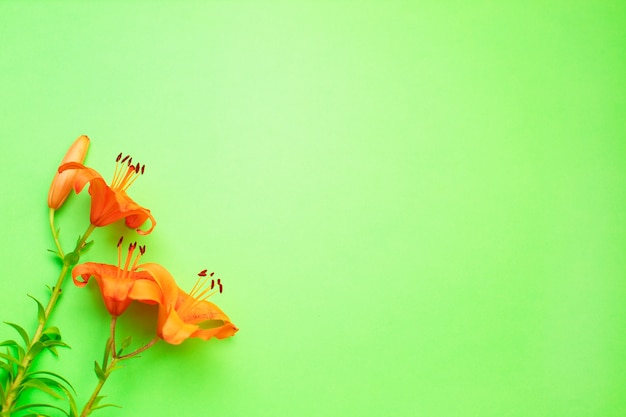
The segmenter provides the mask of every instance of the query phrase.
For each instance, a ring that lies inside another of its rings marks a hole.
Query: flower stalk
[[[99,395],[106,382],[114,370],[119,369],[119,363],[124,360],[134,357],[147,350],[161,339],[157,336],[145,345],[128,354],[122,355],[123,349],[127,347],[130,343],[130,338],[125,339],[122,343],[122,348],[116,351],[115,331],[117,320],[117,316],[111,316],[110,336],[105,345],[105,351],[102,366],[99,365],[96,360],[95,367],[96,374],[98,377],[98,382],[93,391],[89,399],[81,412],[80,417],[87,417],[97,409],[109,406],[115,406],[111,404],[100,405],[99,402],[103,397]]]
[[[63,256],[63,265],[47,305],[40,316],[38,326],[25,349],[26,353],[21,360],[17,368],[18,370],[15,376],[5,391],[6,393],[1,409],[4,413],[12,410],[21,392],[20,388],[30,370],[31,365],[34,359],[41,350],[38,346],[42,344],[41,338],[47,326],[48,321],[56,305],[62,291],[62,285],[70,269],[78,262],[81,252],[85,250],[87,240],[96,226],[90,225],[84,234],[79,240],[76,245],[73,252]],[[53,220],[51,220],[55,240],[58,244],[58,237],[54,229]],[[62,256],[62,250],[58,256]]]

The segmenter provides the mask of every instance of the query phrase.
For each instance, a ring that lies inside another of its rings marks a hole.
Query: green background
[[[625,245],[626,169],[626,4],[622,1],[530,1],[110,2],[0,1],[0,134],[3,156],[0,172],[2,245],[0,318],[35,328],[35,307],[26,292],[44,299],[60,268],[46,249],[53,246],[47,223],[46,193],[55,170],[70,143],[82,133],[93,139],[87,162],[110,179],[118,152],[130,153],[147,171],[130,189],[133,199],[151,209],[159,224],[152,235],[143,238],[119,225],[95,231],[96,246],[82,260],[116,263],[115,245],[120,233],[148,247],[144,260],[163,264],[189,290],[201,269],[214,270],[224,280],[225,293],[213,298],[242,330],[232,339],[207,342],[192,339],[177,347],[161,343],[116,373],[104,389],[109,401],[124,407],[97,412],[99,416],[175,415],[248,416],[495,416],[606,417],[626,415],[626,268]],[[73,381],[82,405],[96,382],[92,369],[107,336],[108,320],[95,284],[79,290],[69,282],[53,319],[73,349],[44,361]],[[88,195],[73,196],[58,214],[62,242],[67,249],[87,225]],[[151,339],[154,309],[137,305],[129,313],[147,324],[123,323],[121,334],[133,333],[138,343]],[[0,339],[16,337],[8,326],[0,327]]]

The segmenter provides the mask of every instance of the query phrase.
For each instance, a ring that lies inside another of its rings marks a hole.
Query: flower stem
[[[117,316],[112,316],[110,328],[110,336],[106,343],[105,350],[105,356],[103,360],[103,368],[101,373],[97,372],[98,376],[98,382],[88,401],[81,412],[80,417],[86,417],[90,415],[100,398],[99,394],[111,374],[114,370],[119,368],[118,363],[126,359],[132,358],[153,346],[160,338],[156,337],[142,347],[126,355],[120,355],[125,345],[123,344],[119,352],[116,351],[115,335],[115,331],[117,320]]]
[[[57,231],[54,223],[55,209],[51,208],[49,210],[49,221],[53,238],[60,258],[63,259],[64,257],[65,256],[60,244]]]
[[[89,415],[93,411],[92,408],[97,405],[99,394],[109,376],[115,369],[118,363],[121,359],[113,357],[111,361],[103,371],[103,375],[99,377],[98,383],[95,388],[91,396],[82,411],[79,417],[85,417]],[[109,343],[109,341],[106,342]]]
[[[42,317],[34,334],[25,350],[27,352],[21,360],[17,368],[18,370],[14,378],[5,390],[6,394],[0,410],[3,412],[10,412],[20,395],[20,387],[29,371],[36,354],[31,354],[33,346],[38,343],[45,329],[51,314],[55,307],[61,293],[64,280],[68,272],[75,265],[70,261],[77,260],[78,255],[71,260],[64,256],[64,262],[62,268]],[[74,253],[78,254],[88,238],[96,226],[90,225],[81,239],[77,243]],[[58,238],[54,229],[53,220],[51,217],[51,224],[55,240],[58,245]],[[50,215],[53,216],[52,210]]]

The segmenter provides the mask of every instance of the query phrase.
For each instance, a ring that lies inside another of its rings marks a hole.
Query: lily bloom
[[[76,162],[65,163],[59,167],[59,173],[70,172],[75,173],[73,186],[76,193],[80,193],[86,184],[90,183],[89,192],[92,198],[90,214],[91,224],[99,227],[108,225],[124,218],[126,225],[131,228],[135,228],[139,234],[146,235],[150,233],[157,223],[149,210],[139,205],[129,197],[126,191],[130,186],[145,170],[145,165],[142,166],[138,163],[132,166],[132,159],[127,156],[122,159],[121,152],[116,159],[116,168],[110,187],[97,171]],[[138,229],[148,218],[152,224],[148,230],[142,230]]]
[[[118,246],[118,266],[113,265],[89,262],[75,266],[72,271],[72,276],[75,284],[79,287],[84,287],[88,282],[91,277],[95,278],[101,292],[106,307],[111,315],[117,317],[123,313],[133,300],[128,295],[136,283],[145,280],[153,280],[149,272],[137,271],[138,267],[137,264],[140,258],[145,252],[145,246],[139,246],[139,253],[131,266],[130,264],[133,253],[137,247],[136,243],[130,244],[124,265],[122,267],[122,253],[121,248],[122,238],[119,239]]]
[[[76,175],[76,171],[58,172],[58,170],[54,177],[49,191],[48,202],[48,207],[56,210],[61,207],[69,195]],[[90,142],[88,137],[84,135],[78,137],[68,150],[60,165],[70,162],[83,162],[87,153]]]
[[[235,335],[238,329],[221,309],[206,299],[218,290],[210,293],[211,288],[202,289],[203,283],[198,281],[189,294],[179,288],[170,273],[161,265],[154,263],[146,263],[139,267],[151,276],[153,280],[145,280],[137,281],[129,293],[129,297],[142,302],[157,303],[159,307],[157,329],[157,335],[170,344],[179,344],[191,337],[207,340],[213,337],[220,339]],[[220,293],[222,287],[220,282]]]

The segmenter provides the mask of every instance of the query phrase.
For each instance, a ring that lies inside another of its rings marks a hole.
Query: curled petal
[[[174,279],[168,271],[158,264],[148,263],[138,267],[150,275],[160,290],[159,312],[157,329],[157,333],[162,339],[171,344],[179,344],[188,338],[195,337],[207,340],[213,337],[221,339],[234,335],[238,330],[225,313],[214,304],[202,299],[198,299],[179,289]],[[132,292],[131,296],[136,299],[147,299],[154,302],[158,297],[155,290],[144,284],[143,289],[144,293],[139,295]]]
[[[88,282],[91,277],[95,278],[100,290],[105,305],[110,314],[114,316],[118,316],[122,314],[131,303],[133,299],[129,296],[135,284],[141,280],[151,280],[151,276],[145,272],[125,271],[126,275],[122,276],[121,271],[118,267],[106,264],[92,263],[88,262],[77,266],[72,270],[72,276],[75,284],[80,287],[84,287]]]
[[[139,205],[133,200],[128,195],[123,189],[115,189],[110,187],[97,171],[78,163],[70,162],[59,167],[59,172],[63,173],[68,171],[75,172],[75,176],[73,186],[76,193],[80,193],[86,184],[90,182],[89,192],[92,200],[90,214],[90,220],[93,225],[100,227],[111,224],[119,220],[124,219],[128,227],[134,228],[139,234],[147,235],[154,229],[156,222],[149,210]],[[146,230],[138,229],[146,220],[150,220],[151,226]]]

